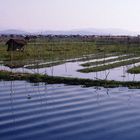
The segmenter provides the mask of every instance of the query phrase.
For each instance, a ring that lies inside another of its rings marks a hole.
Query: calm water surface
[[[123,87],[110,89],[100,88],[83,88],[79,86],[54,85],[50,85],[42,83],[38,84],[34,84],[28,83],[24,81],[8,81],[10,82],[1,81],[0,84],[0,140],[140,140],[140,91],[136,89],[132,89],[124,88]]]

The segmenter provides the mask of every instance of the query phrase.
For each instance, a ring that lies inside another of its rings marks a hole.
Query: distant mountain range
[[[24,35],[29,34],[31,33],[29,32],[25,32],[27,31],[13,29],[8,29],[10,30],[4,30],[0,31],[0,34],[8,35],[11,34],[19,35],[26,34]]]
[[[55,35],[138,35],[138,33],[137,32],[133,32],[121,29],[110,29],[112,28],[106,29],[96,29],[93,28],[89,29],[79,29],[75,30],[61,31],[62,30],[58,31],[54,31],[50,30],[45,31],[29,32],[21,30],[17,30],[13,29],[0,31],[0,34],[4,34],[7,35],[11,34],[20,35],[28,35],[32,34],[37,35],[37,34],[46,35],[50,35],[48,34]]]

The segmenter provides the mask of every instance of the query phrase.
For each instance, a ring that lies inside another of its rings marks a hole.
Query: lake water
[[[134,67],[134,64],[126,66],[123,66],[115,68],[108,70],[98,72],[84,73],[78,72],[77,70],[85,68],[80,65],[87,62],[91,62],[102,61],[105,59],[101,58],[103,59],[95,59],[87,61],[81,62],[66,62],[66,63],[55,66],[50,67],[46,68],[32,69],[27,69],[26,67],[13,69],[12,70],[8,67],[2,65],[0,66],[0,70],[6,70],[15,72],[19,72],[36,73],[45,74],[53,76],[70,77],[81,78],[92,79],[96,80],[97,79],[106,79],[107,76],[107,80],[124,81],[139,81],[140,79],[140,74],[133,74],[127,73],[127,70],[133,67]],[[107,60],[116,58],[119,56],[112,56],[114,57],[110,57],[104,58]],[[136,63],[135,66],[139,65],[140,65],[140,63]],[[135,58],[134,56],[133,60]]]
[[[80,86],[69,86],[61,84],[55,85],[50,85],[43,83],[36,84],[28,83],[24,81],[1,81],[0,84],[0,140],[136,140],[140,139],[140,91],[137,89],[130,89],[121,87],[117,88],[108,89],[99,87],[83,88]]]

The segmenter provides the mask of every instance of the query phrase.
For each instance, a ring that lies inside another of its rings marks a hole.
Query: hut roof
[[[6,45],[12,42],[14,42],[21,45],[26,45],[28,43],[24,40],[26,39],[9,39],[6,43]]]

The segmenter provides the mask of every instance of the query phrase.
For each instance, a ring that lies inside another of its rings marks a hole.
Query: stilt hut
[[[25,48],[25,46],[27,43],[25,39],[9,39],[6,43],[7,47],[8,45],[7,51],[22,51],[23,52]]]

